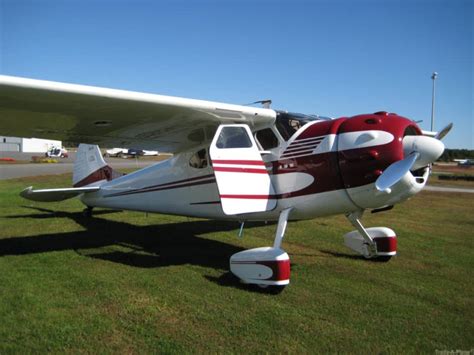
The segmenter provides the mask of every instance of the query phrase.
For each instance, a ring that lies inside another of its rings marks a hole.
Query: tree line
[[[474,150],[464,149],[445,149],[444,153],[442,155],[438,160],[438,161],[442,161],[447,162],[452,161],[455,159],[474,159]]]

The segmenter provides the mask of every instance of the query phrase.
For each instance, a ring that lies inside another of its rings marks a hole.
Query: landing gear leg
[[[93,213],[93,207],[87,206],[83,211],[82,213],[84,217],[89,218],[91,218]]]
[[[289,284],[290,272],[290,261],[287,253],[281,249],[281,245],[287,225],[288,218],[292,208],[288,208],[280,213],[278,224],[273,247],[256,248],[234,254],[230,259],[230,270],[235,275],[244,283],[256,285],[268,292],[275,293],[281,292],[285,286]]]
[[[390,260],[392,256],[396,255],[397,239],[394,231],[385,227],[364,228],[360,221],[363,214],[363,209],[346,215],[347,218],[356,229],[355,231],[348,233],[344,236],[345,245],[368,259],[373,259],[379,261],[386,261]]]
[[[292,210],[292,208],[288,208],[280,212],[280,214],[276,233],[274,241],[274,248],[280,248],[286,230],[288,218]]]

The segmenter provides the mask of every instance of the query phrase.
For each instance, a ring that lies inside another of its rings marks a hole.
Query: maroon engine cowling
[[[376,146],[339,151],[338,156],[340,172],[345,188],[351,188],[366,185],[375,182],[376,180],[388,166],[395,162],[404,158],[402,138],[407,135],[419,135],[423,133],[413,121],[393,113],[379,112],[373,114],[365,114],[356,116],[343,120],[338,129],[338,134],[362,131],[379,130],[388,132],[394,136],[393,140],[386,144]]]

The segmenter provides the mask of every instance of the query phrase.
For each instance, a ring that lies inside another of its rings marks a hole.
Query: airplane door
[[[277,202],[271,180],[256,143],[248,126],[243,124],[234,124],[230,125],[220,125],[213,139],[210,149],[210,156],[216,179],[223,210],[226,215],[230,215],[268,211],[276,207]]]

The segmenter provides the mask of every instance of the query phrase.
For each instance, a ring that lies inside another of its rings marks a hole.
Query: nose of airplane
[[[445,147],[443,143],[438,139],[426,136],[421,136],[419,135],[411,136],[412,135],[403,137],[403,146],[404,156],[406,157],[413,152],[416,152],[420,155],[410,170],[416,170],[420,168],[424,167],[434,162],[441,156],[444,151]]]

